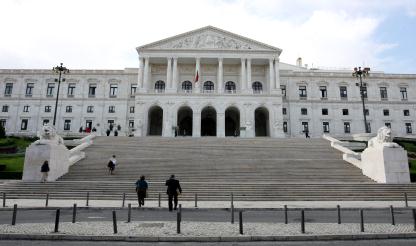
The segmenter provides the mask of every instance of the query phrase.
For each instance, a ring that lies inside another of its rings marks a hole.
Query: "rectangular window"
[[[347,87],[345,86],[340,86],[340,97],[342,100],[346,100],[348,96],[347,95]]]
[[[350,133],[351,128],[350,127],[350,122],[344,122],[344,133]]]
[[[13,83],[6,83],[5,88],[5,90],[4,95],[7,96],[11,96],[13,88]]]
[[[112,131],[114,127],[114,120],[108,120],[108,128]]]
[[[96,89],[97,85],[95,84],[90,84],[89,86],[89,90],[88,94],[89,92],[88,96],[91,97],[95,97],[96,95]]]
[[[70,97],[74,97],[75,93],[76,84],[74,83],[69,83],[68,86],[67,96]]]
[[[22,119],[21,124],[21,130],[27,130],[28,126],[28,119]]]
[[[371,133],[371,123],[369,122],[367,122],[367,125],[368,133]]]
[[[308,122],[302,122],[302,132],[304,132],[309,131],[308,124]]]
[[[406,131],[407,134],[412,134],[412,127],[411,123],[405,123]]]
[[[50,120],[48,119],[44,119],[43,121],[43,125],[49,124]]]
[[[72,106],[66,106],[66,112],[68,113],[72,113]]]
[[[367,92],[367,88],[368,87],[364,86],[360,88],[362,92],[365,99],[369,98],[368,97]]]
[[[328,115],[328,109],[324,108],[322,110],[322,115]]]
[[[299,95],[300,99],[306,99],[307,97],[307,93],[306,86],[299,86]]]
[[[133,97],[135,96],[137,88],[137,84],[132,84],[131,87],[130,96]]]
[[[93,113],[94,109],[94,107],[92,106],[87,106],[87,113]]]
[[[365,109],[365,115],[368,116],[369,116],[369,109]]]
[[[405,116],[410,116],[410,111],[407,109],[403,110],[404,117]]]
[[[329,127],[329,122],[323,122],[323,132],[325,133],[329,133],[330,132]]]
[[[86,120],[85,131],[87,132],[88,131],[89,133],[92,128],[92,120]]]
[[[45,106],[44,111],[47,113],[51,112],[51,106]]]
[[[26,91],[25,95],[28,97],[32,96],[33,95],[34,83],[27,83],[26,87]]]
[[[112,97],[116,97],[117,95],[118,85],[116,84],[110,84],[110,92],[109,96]]]
[[[134,128],[134,120],[129,120],[129,128]]]
[[[29,106],[27,105],[26,104],[23,108],[23,112],[29,112]]]
[[[8,112],[9,106],[7,105],[3,105],[2,108],[2,112]]]
[[[47,88],[46,96],[51,97],[53,96],[55,85],[55,83],[48,83]]]
[[[405,87],[400,87],[401,100],[405,100],[409,99],[407,97],[407,88]]]
[[[388,98],[387,92],[387,88],[385,87],[380,87],[380,92],[381,100],[387,100]]]
[[[301,115],[307,115],[307,109],[305,108],[301,108]]]
[[[66,131],[70,131],[71,125],[71,120],[65,120],[64,123],[64,130]]]
[[[321,100],[322,99],[327,99],[327,87],[325,86],[321,86],[319,87],[320,93]]]
[[[282,114],[285,115],[287,114],[287,109],[286,108],[282,108]]]
[[[347,109],[342,109],[342,115],[349,115],[349,110]]]
[[[385,116],[389,116],[389,109],[383,109],[383,115]]]
[[[284,133],[287,133],[288,131],[287,122],[283,122],[283,129]]]
[[[115,106],[109,106],[108,111],[110,113],[115,113]]]
[[[282,98],[285,99],[286,97],[286,85],[282,85],[280,86],[281,90]]]
[[[6,128],[6,119],[0,119],[0,125],[4,128]]]
[[[390,122],[386,122],[385,125],[386,127],[391,128],[391,123]]]
[[[130,108],[130,113],[135,113],[135,108],[136,107],[132,106]]]

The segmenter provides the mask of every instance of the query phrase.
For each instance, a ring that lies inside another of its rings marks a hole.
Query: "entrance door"
[[[229,107],[225,112],[225,136],[239,136],[240,134],[240,118],[239,111],[238,109],[234,107]]]
[[[151,108],[150,107],[148,114],[148,135],[151,136],[160,136],[162,135],[163,117],[163,110],[159,106],[155,106]]]
[[[189,107],[182,107],[178,110],[177,121],[177,130],[176,135],[179,136],[192,136],[193,118],[193,112],[191,108]]]
[[[255,109],[255,133],[256,137],[262,137],[269,136],[269,114],[267,109],[263,107],[262,107]]]
[[[216,110],[212,107],[208,106],[203,109],[201,113],[201,136],[216,136],[217,125],[216,118]]]

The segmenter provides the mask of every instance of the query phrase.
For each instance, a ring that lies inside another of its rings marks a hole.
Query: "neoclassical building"
[[[275,138],[304,136],[305,128],[313,138],[326,133],[336,136],[347,136],[351,134],[364,132],[363,111],[357,79],[352,76],[352,71],[309,68],[303,65],[300,59],[293,65],[280,62],[281,49],[210,26],[196,30],[138,47],[139,68],[127,68],[123,70],[73,70],[65,76],[66,81],[61,84],[56,125],[58,131],[64,135],[76,135],[81,128],[96,129],[98,134],[104,135],[108,129],[117,130],[120,135],[177,137],[182,136],[202,137],[206,136],[227,137],[270,137]],[[34,135],[42,125],[52,121],[57,90],[56,75],[49,70],[16,70],[2,69],[0,73],[0,100],[0,122],[9,134],[20,135]],[[369,77],[365,78],[365,102],[368,126],[372,132],[384,125],[391,127],[395,135],[412,137],[415,118],[416,74],[389,74],[371,71]]]

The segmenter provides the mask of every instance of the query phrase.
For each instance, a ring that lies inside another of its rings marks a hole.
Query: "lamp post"
[[[55,79],[55,82],[58,82],[57,94],[56,99],[55,107],[54,111],[53,126],[55,126],[56,120],[57,111],[59,96],[60,87],[61,79],[64,83],[65,79],[66,78],[62,78],[62,74],[66,74],[69,73],[69,69],[68,69],[65,67],[63,67],[63,63],[60,63],[60,66],[53,67],[52,71],[53,70],[56,74],[59,74],[59,79]]]
[[[367,84],[362,82],[362,77],[366,77],[370,75],[369,74],[370,68],[366,67],[366,68],[361,69],[361,67],[355,67],[352,76],[355,77],[360,80],[360,83],[355,83],[357,84],[355,85],[360,87],[360,92],[362,103],[363,109],[363,113],[365,128],[365,132],[368,133],[369,133],[369,131],[366,116],[366,112],[364,94],[364,89],[366,89]]]

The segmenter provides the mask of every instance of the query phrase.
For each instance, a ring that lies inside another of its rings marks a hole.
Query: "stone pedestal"
[[[69,160],[70,153],[68,149],[63,144],[49,143],[41,143],[35,142],[30,145],[26,150],[24,166],[22,181],[40,181],[42,176],[41,171],[41,167],[45,160],[48,160],[50,169],[47,181],[54,181],[66,173],[67,173],[70,165]]]
[[[364,150],[361,156],[361,162],[362,170],[363,174],[369,177],[379,183],[387,183],[391,184],[398,183],[396,184],[410,183],[410,177],[409,172],[407,152],[403,148],[399,146],[391,147],[390,143],[385,143],[374,147],[370,147]]]

